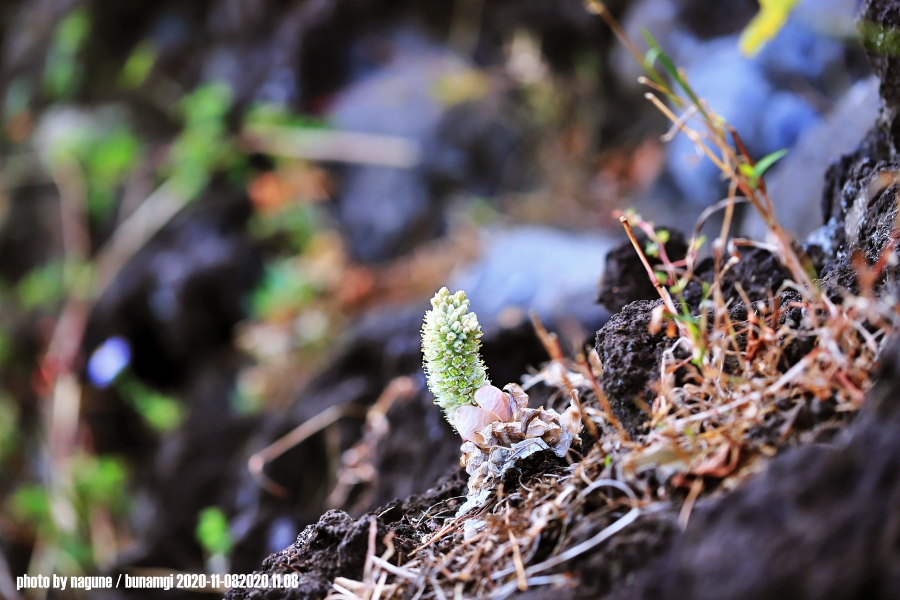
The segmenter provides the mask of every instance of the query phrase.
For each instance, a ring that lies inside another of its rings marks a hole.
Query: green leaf
[[[310,204],[304,204],[290,203],[281,210],[273,212],[256,211],[252,217],[248,227],[251,234],[255,239],[264,240],[275,238],[280,241],[286,242],[287,250],[293,254],[301,254],[305,249],[315,233],[321,229],[324,216],[318,206]]]
[[[651,46],[647,51],[644,58],[644,68],[648,70],[652,70],[661,52],[660,48],[657,46]]]
[[[701,235],[696,238],[692,237],[689,242],[689,247],[693,250],[699,250],[705,243],[706,239],[707,239],[705,235]]]
[[[139,139],[126,128],[121,127],[97,139],[82,152],[89,186],[88,206],[91,216],[97,219],[103,219],[109,216],[116,199],[116,190],[125,180],[136,164],[140,155],[141,147]]]
[[[220,82],[203,84],[182,100],[180,106],[185,122],[185,128],[172,144],[167,160],[167,166],[175,187],[179,194],[191,199],[199,195],[209,182],[213,173],[233,167],[240,162],[242,155],[237,150],[229,137],[225,119],[233,104],[233,92],[228,84]]]
[[[44,75],[44,85],[50,95],[56,97],[67,97],[72,95],[80,84],[83,77],[83,66],[77,62],[77,55],[83,43],[87,39],[91,26],[90,17],[85,9],[78,9],[73,11],[62,20],[55,33],[53,41],[46,57]]]
[[[642,66],[646,74],[661,88],[668,91],[668,86],[665,81],[656,70],[655,64],[659,56],[662,51],[657,44],[649,44],[648,42],[649,48],[645,55]]]
[[[211,555],[228,555],[233,545],[233,540],[228,527],[228,521],[223,511],[217,507],[209,507],[204,509],[199,513],[197,526],[195,532],[195,537],[206,552]]]
[[[102,505],[111,508],[118,509],[123,508],[126,495],[127,472],[124,465],[119,459],[112,457],[98,457],[90,455],[82,455],[72,462],[75,487],[84,506]]]
[[[0,394],[0,466],[6,458],[15,451],[19,441],[19,411],[18,406],[12,398],[4,394]]]
[[[16,291],[20,305],[27,311],[37,308],[50,308],[62,300],[64,293],[64,285],[63,266],[61,262],[55,261],[34,269],[25,275],[17,284]]]
[[[286,109],[283,105],[274,103],[259,103],[254,105],[244,114],[243,123],[245,127],[264,126],[282,126],[307,129],[329,129],[328,123],[322,119],[302,114],[293,113]]]
[[[757,162],[752,169],[752,175],[757,182],[769,168],[776,162],[788,153],[788,149],[781,149],[781,150],[768,154]]]
[[[61,50],[71,54],[77,52],[80,48],[83,42],[87,37],[91,27],[91,21],[86,9],[78,9],[73,11],[62,20],[55,34],[54,44]]]
[[[252,298],[253,315],[264,320],[280,320],[297,314],[305,306],[315,299],[319,292],[319,286],[312,282],[303,270],[301,265],[295,260],[287,259],[269,264],[262,282],[253,293]]]
[[[29,522],[36,526],[40,524],[49,518],[49,502],[46,492],[42,486],[30,485],[24,485],[16,490],[10,498],[8,504],[10,512],[18,519]]]
[[[173,398],[157,393],[152,393],[135,399],[135,404],[144,419],[155,429],[159,431],[169,431],[176,428],[183,420],[184,412],[180,404]]]
[[[697,107],[701,114],[706,118],[707,115],[701,103],[700,99],[684,79],[673,62],[661,48],[657,41],[653,37],[648,30],[643,29],[642,34],[650,48],[657,50],[657,56],[660,63],[672,79],[677,82],[679,86],[690,99]]]
[[[177,400],[147,387],[134,377],[123,373],[116,381],[117,388],[125,401],[132,406],[151,427],[160,432],[166,432],[174,429],[180,425],[184,417],[184,411],[181,404]]]
[[[222,82],[214,82],[202,85],[181,100],[181,106],[187,126],[196,125],[204,121],[219,121],[223,119],[232,106],[233,100],[233,93],[229,84]]]
[[[158,54],[155,44],[149,40],[145,40],[136,46],[123,66],[118,79],[118,85],[125,89],[133,90],[141,87],[146,80],[157,60]]]

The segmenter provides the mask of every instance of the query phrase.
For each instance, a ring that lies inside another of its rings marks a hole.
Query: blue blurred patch
[[[93,384],[101,389],[107,387],[131,361],[131,350],[127,341],[123,337],[115,336],[108,339],[95,350],[88,361],[87,370],[88,377]]]

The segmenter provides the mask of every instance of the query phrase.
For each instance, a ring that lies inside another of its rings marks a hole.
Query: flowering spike
[[[422,329],[422,347],[424,358],[424,367],[429,388],[435,397],[435,403],[442,407],[448,420],[452,420],[453,413],[460,407],[466,405],[475,405],[474,392],[483,385],[490,383],[486,374],[486,368],[479,354],[482,332],[475,313],[469,312],[469,302],[463,290],[451,295],[447,287],[442,287],[431,300],[432,309],[426,312]]]

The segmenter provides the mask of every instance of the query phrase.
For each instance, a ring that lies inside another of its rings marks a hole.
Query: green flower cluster
[[[482,331],[476,315],[468,311],[470,303],[463,290],[451,295],[447,287],[442,287],[431,300],[432,309],[426,312],[422,332],[422,346],[424,357],[424,369],[427,375],[428,386],[435,397],[435,403],[442,407],[448,420],[452,419],[453,413],[461,406],[474,403],[474,393],[480,387],[488,383],[485,366],[479,354]]]

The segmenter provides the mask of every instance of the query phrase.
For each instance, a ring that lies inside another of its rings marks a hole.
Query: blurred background
[[[643,97],[639,65],[614,39],[602,19],[577,0],[131,0],[2,0],[0,15],[0,597],[17,598],[15,575],[251,571],[331,507],[358,514],[429,487],[458,461],[458,440],[433,406],[421,373],[418,332],[430,296],[442,285],[466,290],[485,329],[485,359],[494,382],[516,381],[546,358],[527,318],[532,309],[573,349],[588,341],[610,313],[595,302],[606,255],[623,237],[612,211],[632,207],[656,224],[689,231],[700,212],[726,194],[719,172],[682,135],[663,145],[668,123]],[[821,225],[819,203],[828,163],[853,148],[878,115],[877,88],[855,36],[856,0],[802,0],[781,32],[752,59],[738,52],[738,35],[760,8],[755,0],[612,0],[607,5],[634,39],[649,30],[713,108],[736,126],[753,156],[791,149],[769,174],[769,191],[786,227],[802,238]],[[766,231],[749,213],[738,220],[741,232],[762,238]],[[293,430],[294,443],[271,446]]]

